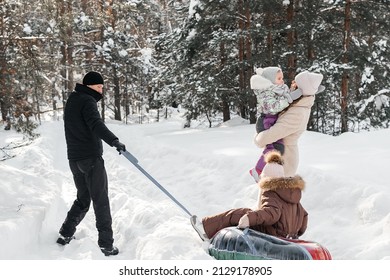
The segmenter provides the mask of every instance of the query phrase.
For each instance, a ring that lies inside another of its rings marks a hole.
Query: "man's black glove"
[[[125,151],[126,151],[125,145],[122,143],[118,141],[120,140],[116,139],[112,142],[112,146],[116,147],[116,148],[118,152]]]

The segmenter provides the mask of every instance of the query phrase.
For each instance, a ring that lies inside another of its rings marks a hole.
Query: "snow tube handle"
[[[127,150],[125,151],[120,151],[120,154],[124,155],[128,160],[134,164],[137,164],[138,163],[138,159],[129,152]]]

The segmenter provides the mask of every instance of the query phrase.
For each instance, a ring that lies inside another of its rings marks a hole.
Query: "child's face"
[[[273,82],[277,85],[283,85],[284,83],[283,77],[283,73],[282,71],[278,71],[276,75],[275,82]]]

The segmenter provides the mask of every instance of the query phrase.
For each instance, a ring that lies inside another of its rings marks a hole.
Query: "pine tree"
[[[388,74],[390,66],[389,47],[387,43],[389,39],[389,33],[390,25],[387,19],[390,6],[390,1],[376,1],[375,5],[366,1],[362,1],[353,5],[354,10],[355,26],[352,36],[352,40],[355,47],[351,55],[354,59],[356,66],[354,73],[351,79],[353,84],[353,91],[350,91],[354,102],[351,102],[350,111],[352,116],[349,120],[355,125],[354,130],[384,127],[389,127],[390,123],[390,106],[389,102],[390,92],[390,80]]]
[[[66,101],[68,94],[89,70],[101,71],[106,81],[105,94],[102,104],[102,115],[121,120],[143,122],[150,108],[160,111],[167,107],[180,105],[187,110],[188,121],[205,117],[209,119],[209,126],[230,119],[232,114],[237,114],[253,123],[256,118],[256,100],[249,86],[249,80],[255,67],[279,66],[283,69],[288,85],[299,71],[308,70],[324,74],[325,92],[316,97],[308,129],[330,134],[389,126],[389,24],[387,19],[390,1],[386,0],[365,1],[266,0],[262,1],[248,0],[219,1],[193,0],[148,0],[102,1],[98,0],[62,1],[42,0],[33,5],[27,0],[10,1],[1,0],[0,19],[0,106],[3,121],[18,115],[25,119],[31,113],[39,120],[41,112],[60,110]],[[137,115],[139,120],[129,120],[128,115]],[[29,106],[21,106],[17,100],[27,102]],[[25,113],[20,114],[22,108],[29,108]]]
[[[211,127],[213,116],[219,112],[223,112],[223,121],[230,120],[230,110],[236,108],[244,118],[247,113],[243,108],[248,108],[248,101],[251,94],[248,88],[248,83],[252,69],[248,63],[251,52],[248,29],[248,19],[246,15],[249,8],[247,1],[199,1],[192,9],[189,16],[182,29],[171,34],[162,45],[165,51],[173,47],[176,51],[169,60],[176,60],[171,70],[165,73],[165,79],[175,81],[174,86],[170,84],[170,89],[174,88],[178,100],[188,111],[187,116],[188,120],[195,119],[200,116],[204,115],[209,119],[209,123]]]
[[[313,111],[316,115],[318,123],[314,130],[333,134],[337,134],[348,131],[359,131],[359,129],[371,127],[372,121],[385,127],[389,125],[383,122],[388,114],[388,103],[383,93],[378,95],[379,90],[388,88],[389,78],[382,74],[387,73],[389,57],[385,55],[387,47],[383,42],[388,42],[388,35],[385,30],[389,29],[389,24],[383,20],[387,11],[388,3],[361,1],[354,2],[346,1],[335,1],[322,8],[321,16],[323,20],[322,28],[315,28],[322,31],[319,38],[323,44],[319,52],[318,67],[325,76],[326,94],[318,96],[317,104]],[[382,100],[380,110],[376,110],[375,102],[369,100]],[[381,76],[382,88],[375,88],[378,84],[375,80]]]

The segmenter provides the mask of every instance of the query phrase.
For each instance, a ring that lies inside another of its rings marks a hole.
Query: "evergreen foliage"
[[[249,80],[256,67],[280,66],[285,74],[285,81],[288,85],[298,72],[305,70],[323,73],[325,92],[317,96],[308,127],[311,130],[334,135],[349,131],[388,128],[390,124],[389,31],[389,0],[325,0],[321,1],[309,0],[145,0],[101,1],[97,0],[63,1],[38,0],[33,4],[26,0],[0,0],[0,109],[3,122],[17,119],[16,115],[21,113],[29,122],[40,122],[40,113],[51,110],[55,118],[57,111],[62,109],[69,93],[86,72],[92,70],[101,72],[105,78],[105,97],[102,106],[103,116],[126,122],[148,122],[148,110],[153,109],[160,113],[167,112],[166,108],[180,106],[185,109],[189,127],[193,119],[208,118],[210,127],[217,121],[228,121],[234,114],[256,122],[256,100],[249,86]],[[28,112],[22,107],[20,100],[29,103]]]

